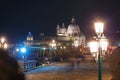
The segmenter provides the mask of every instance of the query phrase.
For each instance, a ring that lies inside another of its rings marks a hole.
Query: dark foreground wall
[[[0,50],[0,80],[25,80],[25,76],[24,75],[20,69],[18,63],[13,57],[9,56],[9,55],[8,51],[1,49]]]

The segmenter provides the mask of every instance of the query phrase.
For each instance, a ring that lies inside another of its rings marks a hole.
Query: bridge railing
[[[26,61],[22,60],[18,60],[19,65],[22,70],[22,71],[26,71],[36,68],[36,60],[24,60]]]

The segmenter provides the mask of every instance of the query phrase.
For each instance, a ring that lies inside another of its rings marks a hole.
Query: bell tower
[[[33,41],[33,37],[30,31],[27,36],[27,41]]]

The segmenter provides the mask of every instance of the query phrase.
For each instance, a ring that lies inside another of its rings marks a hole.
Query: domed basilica
[[[67,28],[66,28],[64,24],[61,25],[63,26],[57,25],[56,32],[57,36],[57,40],[62,41],[73,41],[73,46],[85,46],[85,41],[86,39],[84,34],[80,31],[80,27],[79,26],[76,22],[75,18],[73,17],[70,24],[69,24]]]

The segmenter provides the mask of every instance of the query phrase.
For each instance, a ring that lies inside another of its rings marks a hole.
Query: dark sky
[[[56,25],[59,24],[61,25],[64,21],[66,27],[67,26],[68,26],[73,15],[76,19],[78,24],[79,24],[81,31],[87,35],[93,32],[93,24],[96,17],[101,17],[103,20],[105,24],[105,33],[108,34],[112,33],[114,31],[119,29],[120,23],[120,2],[116,0],[3,0],[5,1],[0,1],[0,34],[4,34],[7,38],[8,36],[8,40],[14,42],[21,41],[25,39],[28,32],[32,32],[32,33],[35,38],[38,37],[41,32],[43,32],[46,34],[55,34],[56,32]]]

